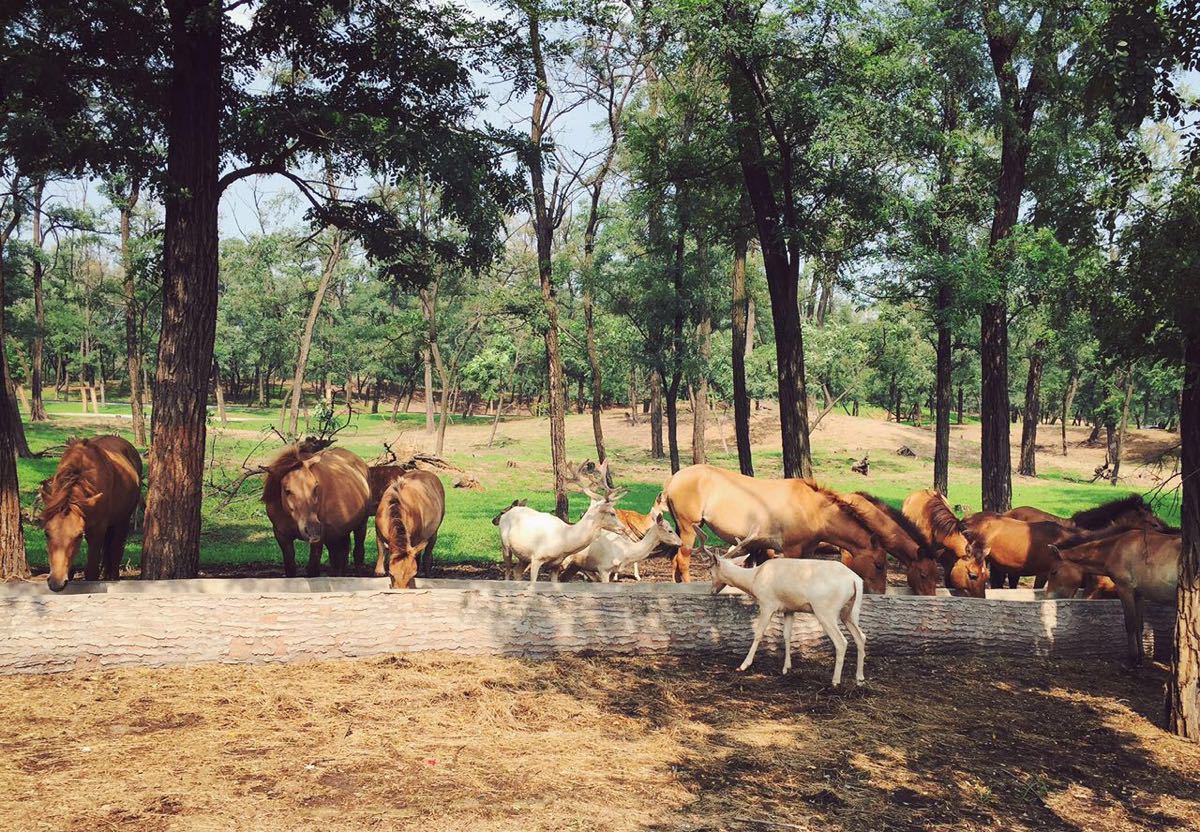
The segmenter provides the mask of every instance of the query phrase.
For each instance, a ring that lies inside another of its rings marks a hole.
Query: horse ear
[[[1055,544],[1050,544],[1048,547],[1052,554],[1058,559],[1062,559],[1062,554],[1060,549]]]

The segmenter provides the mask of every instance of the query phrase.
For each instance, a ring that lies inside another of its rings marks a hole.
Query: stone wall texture
[[[749,645],[755,603],[738,592],[709,595],[707,585],[619,584],[537,584],[472,581],[422,581],[416,590],[390,591],[380,579],[249,579],[69,585],[67,594],[55,595],[39,584],[0,587],[0,673],[39,673],[136,665],[151,666],[207,662],[252,663],[349,658],[418,651],[436,651],[540,657],[587,651],[607,654],[696,653],[740,658]],[[1043,600],[1030,590],[1011,590],[986,599],[895,595],[865,596],[861,621],[868,638],[868,655],[933,654],[1124,658],[1125,640],[1120,605],[1117,601]],[[812,615],[799,615],[792,640],[801,657],[832,656],[831,647]],[[782,631],[778,615],[757,661],[775,663]],[[1169,613],[1150,616],[1156,628],[1170,628]]]

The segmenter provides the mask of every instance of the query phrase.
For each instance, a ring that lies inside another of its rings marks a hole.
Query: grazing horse
[[[911,494],[904,500],[902,512],[924,536],[942,549],[939,559],[944,571],[945,583],[948,588],[960,590],[973,597],[984,597],[989,577],[988,552],[985,544],[967,525],[954,514],[943,495],[933,490],[922,490]]]
[[[1064,548],[1052,546],[1054,553],[1088,573],[1104,575],[1112,579],[1123,607],[1130,662],[1135,668],[1144,658],[1142,639],[1144,602],[1148,600],[1167,605],[1175,605],[1181,546],[1181,536],[1146,530],[1131,530]]]
[[[421,574],[426,577],[430,574],[432,555],[440,525],[445,516],[445,493],[441,482],[437,476],[427,471],[413,470],[394,480],[381,498],[375,517],[378,558],[375,574],[381,576],[386,573],[390,576],[392,589],[411,588],[419,567]]]
[[[1045,586],[1046,595],[1053,598],[1065,599],[1074,597],[1082,587],[1084,591],[1084,597],[1089,600],[1117,598],[1116,585],[1106,576],[1086,573],[1078,565],[1061,559],[1049,571]]]
[[[906,569],[907,582],[915,595],[936,596],[938,564],[936,553],[927,537],[900,511],[872,495],[861,491],[841,497],[861,512],[878,536],[884,549],[897,558]]]
[[[381,500],[388,487],[395,481],[407,473],[409,469],[396,465],[371,465],[368,469],[368,482],[370,495],[367,508],[368,516],[373,517],[376,513]]]
[[[687,582],[691,553],[700,524],[706,524],[721,539],[731,544],[753,532],[761,532],[761,538],[780,542],[784,557],[810,556],[821,542],[832,544],[848,552],[843,561],[862,577],[869,592],[882,593],[886,588],[886,553],[864,515],[834,492],[803,479],[759,479],[707,465],[691,465],[672,475],[656,504],[670,511],[682,542],[675,559],[675,580]]]
[[[989,552],[990,568],[990,583],[993,588],[1003,587],[1006,577],[1010,587],[1016,587],[1021,576],[1036,576],[1035,588],[1043,586],[1050,571],[1058,562],[1059,558],[1053,546],[1071,545],[1118,533],[1120,529],[1105,528],[1093,531],[1074,530],[1054,522],[1039,522],[1029,523],[992,512],[978,512],[965,520],[966,526],[983,541]]]
[[[311,578],[319,575],[322,546],[328,547],[331,573],[340,575],[347,572],[351,533],[355,536],[355,564],[362,565],[369,492],[367,465],[360,457],[345,449],[329,448],[310,454],[295,445],[284,450],[268,467],[262,498],[284,559],[285,574],[290,578],[296,575],[294,540],[309,542],[310,554],[306,575]]]
[[[43,507],[38,520],[46,534],[50,571],[47,585],[54,592],[60,592],[72,577],[74,560],[85,537],[88,545],[85,578],[91,582],[100,578],[102,565],[104,580],[117,580],[131,518],[141,499],[142,460],[136,449],[122,437],[109,435],[69,441],[53,477],[41,486],[40,495]]]
[[[1053,522],[1073,530],[1097,530],[1108,527],[1131,529],[1146,529],[1167,533],[1172,530],[1158,518],[1140,495],[1135,494],[1110,501],[1094,508],[1077,512],[1068,519],[1030,506],[1023,506],[1012,509],[1004,516],[1028,522]]]

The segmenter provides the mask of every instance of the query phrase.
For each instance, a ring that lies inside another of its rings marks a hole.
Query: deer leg
[[[784,613],[783,619],[784,661],[782,672],[784,676],[790,671],[792,664],[791,660],[792,640],[792,633],[795,614],[792,610]]]
[[[745,671],[752,663],[762,638],[766,630],[775,611],[775,608],[769,607],[760,607],[760,612],[753,626],[754,635],[751,646],[743,662],[737,669],[739,671]]]
[[[641,580],[640,575],[638,563],[635,562],[632,566],[632,572],[634,580],[638,582]]]
[[[856,682],[862,684],[865,680],[864,669],[866,646],[866,637],[854,616],[851,607],[843,611],[841,620],[849,631],[856,645],[857,654],[856,671]]]
[[[832,685],[836,688],[840,683],[845,655],[848,645],[848,641],[840,629],[837,617],[825,612],[818,613],[814,608],[814,614],[834,646],[835,652],[835,662],[832,680]]]
[[[530,578],[530,586],[535,585],[541,565],[541,561],[535,558],[531,558],[529,566]]]

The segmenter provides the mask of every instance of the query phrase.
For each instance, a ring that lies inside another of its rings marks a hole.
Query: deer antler
[[[582,463],[574,469],[572,481],[579,486],[582,492],[594,500],[605,500],[610,503],[614,503],[628,493],[627,489],[613,489],[608,484],[609,476],[607,460],[597,467],[590,460]],[[596,473],[590,475],[583,473],[590,469]]]

